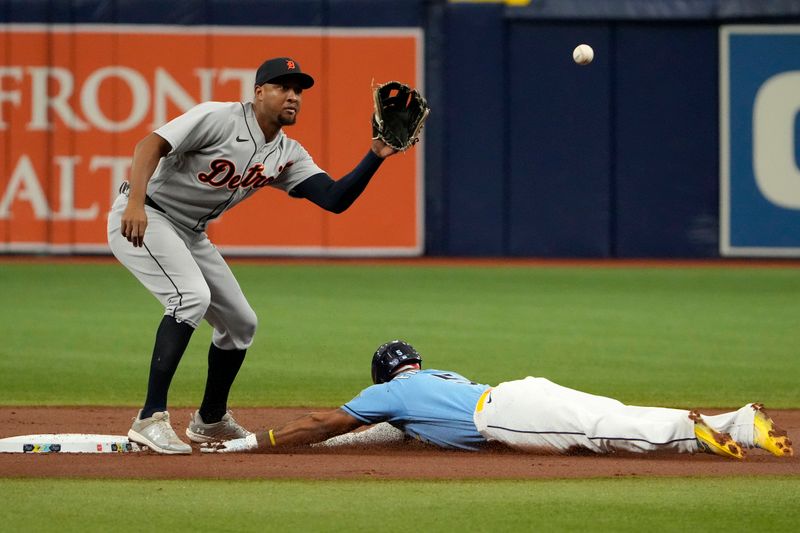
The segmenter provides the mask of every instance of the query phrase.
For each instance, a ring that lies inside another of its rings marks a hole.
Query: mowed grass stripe
[[[543,530],[668,531],[793,531],[800,516],[796,500],[800,487],[799,477],[771,478],[676,478],[525,481],[456,481],[444,482],[382,481],[158,481],[26,480],[4,479],[0,485],[0,495],[4,502],[4,529],[11,531],[31,530],[98,531],[133,528],[144,520],[149,530],[182,531],[253,531],[276,530],[351,531],[409,531]]]
[[[529,375],[545,376],[563,385],[618,398],[628,403],[688,407],[735,407],[758,399],[771,407],[800,407],[798,347],[800,343],[800,273],[794,269],[756,268],[642,268],[348,265],[270,265],[234,264],[233,269],[259,318],[259,330],[230,398],[233,406],[332,406],[347,401],[369,382],[369,359],[376,345],[401,336],[422,351],[427,367],[456,370],[475,380],[492,384]],[[2,342],[0,346],[0,405],[138,405],[144,397],[152,343],[162,310],[158,303],[123,267],[113,264],[2,264],[0,270]],[[196,332],[173,382],[169,400],[173,406],[196,406],[202,396],[210,329],[206,324]]]

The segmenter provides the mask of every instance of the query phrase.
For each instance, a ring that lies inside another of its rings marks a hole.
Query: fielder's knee
[[[258,323],[257,315],[250,307],[226,321],[226,331],[215,331],[213,338],[214,344],[222,349],[231,350],[245,350],[252,345]]]
[[[180,288],[175,294],[170,297],[166,307],[166,314],[170,314],[180,321],[184,321],[191,324],[195,327],[199,325],[207,310],[210,304],[211,298],[210,290],[207,284],[203,282],[197,283],[192,286]]]
[[[236,349],[246,349],[251,346],[257,329],[258,321],[256,313],[251,309],[249,307],[247,312],[243,314],[241,321],[237,326],[237,335],[235,341]]]

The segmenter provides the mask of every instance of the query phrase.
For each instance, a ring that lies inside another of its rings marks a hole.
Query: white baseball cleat
[[[141,410],[138,414],[134,420],[131,428],[128,433],[128,438],[132,441],[142,445],[146,446],[156,452],[163,454],[192,454],[192,447],[179,439],[170,424],[169,415],[168,411],[156,412],[150,417],[140,420]]]
[[[229,410],[218,423],[205,423],[202,418],[198,409],[192,416],[189,425],[186,430],[186,435],[192,442],[199,443],[204,443],[217,442],[243,438],[251,434],[234,419]]]

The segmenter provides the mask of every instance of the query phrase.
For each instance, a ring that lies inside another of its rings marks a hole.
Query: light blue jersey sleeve
[[[356,397],[342,407],[346,412],[365,424],[374,424],[388,420],[404,412],[404,407],[403,403],[386,384],[380,384],[371,386],[364,390]]]
[[[412,437],[441,447],[477,450],[486,442],[475,427],[473,419],[474,410],[479,397],[489,387],[471,381],[457,373],[437,370],[413,370],[402,373],[389,382],[369,387],[352,400],[341,407],[346,412],[365,424],[372,424],[386,421]]]

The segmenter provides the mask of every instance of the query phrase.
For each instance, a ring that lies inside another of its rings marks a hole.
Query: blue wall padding
[[[443,255],[447,253],[446,208],[447,199],[446,190],[447,180],[445,168],[445,157],[448,144],[446,133],[447,121],[445,117],[449,99],[446,92],[445,75],[447,66],[446,55],[448,6],[441,3],[431,3],[426,7],[425,42],[426,55],[425,66],[425,96],[434,113],[426,123],[423,134],[424,138],[425,162],[425,225],[424,232],[426,253],[430,255]]]
[[[166,24],[189,25],[201,25],[208,24],[207,2],[200,0],[173,0],[169,1],[159,0],[139,0],[135,2],[118,2],[115,9],[116,19],[119,23],[132,24]],[[237,3],[228,8],[231,12],[240,9]]]
[[[616,53],[616,184],[616,255],[622,257],[660,256],[714,256],[718,251],[719,144],[718,107],[717,27],[712,25],[684,26],[657,26],[623,25],[618,30]]]
[[[68,14],[54,9],[54,20],[59,21],[63,21],[70,20],[75,23],[98,23],[108,24],[116,22],[116,2],[112,0],[83,0],[71,2],[71,6],[56,2],[56,6],[68,12]]]
[[[53,10],[48,0],[10,0],[0,4],[0,14],[5,22],[32,23],[45,23],[52,22]],[[62,3],[60,11],[69,14],[68,5]]]
[[[233,2],[229,0],[205,0],[209,5],[210,24],[220,24],[249,26],[253,25],[276,26],[320,26],[327,25],[327,9],[328,2],[324,0],[237,0]]]
[[[399,2],[395,0],[334,0],[329,3],[329,25],[341,27],[374,26],[405,27],[420,27],[425,25],[425,2],[413,1]]]
[[[347,27],[370,26],[401,27],[424,27],[427,2],[420,0],[401,1],[391,0],[106,0],[0,0],[0,22],[31,23],[91,23],[220,25],[309,26],[336,26]]]
[[[609,255],[610,156],[609,151],[609,31],[606,26],[556,25],[535,25],[524,22],[515,22],[510,25],[509,62],[512,66],[507,84],[509,111],[508,123],[510,178],[508,193],[509,224],[509,254],[514,255],[589,257],[604,257]],[[571,58],[572,48],[580,42],[591,43],[598,57],[592,68],[577,66]]]
[[[210,24],[250,25],[255,24],[296,26],[313,25],[355,26],[363,24],[386,26],[424,25],[425,21],[414,22],[431,6],[442,5],[457,10],[470,6],[460,3],[450,4],[445,0],[188,0],[161,0],[154,2],[143,0],[1,0],[0,5],[0,20],[16,22],[105,22],[178,24],[180,20],[208,19]],[[533,21],[558,20],[580,21],[597,20],[737,20],[758,19],[785,22],[785,17],[800,17],[800,3],[796,0],[645,0],[572,0],[544,1],[536,0],[525,6],[511,6],[503,8],[508,17]],[[4,12],[10,7],[11,14]]]
[[[517,18],[527,18],[533,20],[563,19],[578,20],[700,20],[762,18],[775,18],[790,15],[800,15],[800,3],[796,0],[614,0],[570,0],[538,1],[534,0],[525,6],[507,8]]]
[[[504,26],[499,6],[466,6],[461,9],[450,11],[446,19],[447,50],[445,55],[448,59],[444,65],[447,106],[445,110],[434,110],[436,120],[446,120],[446,138],[445,157],[447,205],[445,215],[447,237],[446,246],[449,255],[500,255],[504,254],[504,232],[505,192],[509,183],[504,163],[505,149],[504,126],[507,89],[505,81]]]

